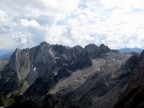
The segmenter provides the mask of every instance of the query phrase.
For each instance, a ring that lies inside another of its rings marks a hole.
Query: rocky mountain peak
[[[83,49],[80,45],[79,45],[77,45],[72,48]]]
[[[40,47],[41,46],[49,44],[45,41],[44,41],[40,43]]]
[[[101,52],[99,48],[99,47],[94,44],[90,44],[86,46],[85,47],[86,52],[87,51],[91,58],[96,58],[100,56],[100,52]]]
[[[85,47],[86,52],[87,51],[91,58],[96,58],[100,56],[100,55],[108,52],[111,51],[108,47],[109,46],[105,46],[104,44],[101,44],[99,47],[94,44],[90,44],[86,46]]]
[[[85,49],[91,49],[89,50],[97,49],[99,49],[97,48],[99,47],[94,44],[89,44],[85,46]]]
[[[107,46],[103,44],[102,43],[99,47],[102,53],[103,51],[103,53],[111,51],[108,46]]]
[[[64,98],[67,107],[64,108],[69,108],[69,102],[73,101],[72,104],[76,103],[81,108],[96,106],[97,108],[101,108],[106,103],[112,105],[114,104],[116,95],[118,95],[119,91],[114,92],[111,90],[118,90],[120,85],[126,83],[123,81],[126,81],[134,67],[137,61],[135,57],[126,62],[132,55],[130,54],[122,54],[118,52],[113,51],[103,44],[98,47],[97,45],[93,44],[88,45],[84,48],[78,45],[73,47],[69,47],[61,45],[55,45],[49,44],[43,41],[41,44],[32,48],[22,49],[24,50],[16,49],[11,57],[9,63],[5,67],[0,73],[1,77],[0,82],[1,86],[0,87],[0,93],[3,92],[7,95],[12,96],[14,95],[14,93],[22,95],[21,99],[23,102],[29,100],[34,101],[32,102],[39,101],[43,101],[43,97],[44,97],[52,93],[54,93],[53,95],[60,100]],[[99,101],[104,99],[105,98],[104,102],[99,103]],[[109,103],[111,99],[113,99],[111,104]],[[68,101],[65,97],[69,97]],[[54,102],[53,101],[50,97],[50,101]]]
[[[14,52],[19,52],[22,51],[18,48],[16,48]]]

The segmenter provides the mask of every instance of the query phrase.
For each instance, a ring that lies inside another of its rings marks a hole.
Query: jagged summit
[[[110,49],[108,48],[109,47],[103,44],[102,43],[99,47],[102,52],[104,53],[110,51]]]
[[[113,50],[111,50],[107,47],[109,46],[105,46],[104,44],[101,44],[99,47],[94,44],[90,44],[86,46],[85,47],[85,48],[89,54],[92,58],[97,58],[98,57],[103,53],[109,52]]]
[[[45,41],[44,41],[40,43],[40,45],[44,45],[49,44]]]
[[[109,51],[106,46],[100,46],[100,48],[93,44],[88,45],[84,48],[81,48],[83,47],[77,45],[77,46],[69,48],[65,46],[59,45],[54,45],[48,44],[47,42],[43,42],[38,45],[38,46],[28,49],[21,50],[17,48],[11,57],[10,61],[7,66],[3,71],[1,74],[1,79],[4,79],[2,83],[3,83],[2,91],[7,91],[8,94],[14,90],[16,90],[20,82],[24,80],[28,83],[29,86],[34,84],[35,86],[35,81],[41,77],[44,78],[44,76],[48,74],[49,75],[54,77],[54,73],[52,72],[56,71],[58,79],[60,79],[71,75],[72,74],[71,71],[76,71],[74,70],[85,68],[92,65],[92,63],[91,58],[95,58],[100,56],[100,55],[105,53]],[[12,82],[15,88],[13,89],[9,87],[12,84]],[[50,82],[53,84],[55,83]],[[47,91],[49,88],[48,86]],[[50,78],[46,79],[49,80],[49,79]],[[14,78],[17,77],[16,79]],[[13,79],[15,80],[10,80]],[[43,88],[42,86],[41,89]]]
[[[53,108],[58,107],[56,108],[61,108],[61,104],[66,108],[95,108],[93,107],[100,108],[111,108],[118,100],[119,95],[121,92],[121,90],[125,90],[130,77],[133,70],[138,63],[139,57],[138,55],[127,54],[114,51],[110,49],[106,45],[102,44],[99,46],[92,44],[86,45],[84,48],[78,45],[73,47],[69,47],[61,45],[55,45],[49,44],[43,41],[41,44],[32,48],[23,49],[23,50],[16,49],[9,61],[3,68],[0,72],[0,93],[9,97],[13,99],[17,99],[15,104],[13,104],[12,108],[19,108],[26,107],[30,108],[31,102],[38,104],[38,106],[40,102],[40,108],[45,108],[49,107]],[[30,103],[30,105],[24,103],[26,102]]]
[[[99,48],[98,47],[98,46],[94,44],[89,44],[84,47],[87,49]]]

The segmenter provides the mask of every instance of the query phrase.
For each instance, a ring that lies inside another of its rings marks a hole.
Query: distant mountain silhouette
[[[0,60],[8,58],[12,55],[13,51],[9,50],[0,50]]]
[[[140,53],[144,50],[136,47],[134,48],[125,48],[117,49],[121,52],[130,53],[133,52]]]

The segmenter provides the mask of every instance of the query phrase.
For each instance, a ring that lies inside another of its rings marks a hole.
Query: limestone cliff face
[[[140,60],[142,62],[139,62],[139,56],[132,54],[124,54],[117,51],[113,51],[103,44],[97,47],[95,44],[90,44],[83,48],[80,46],[69,47],[60,45],[53,45],[43,42],[41,44],[35,47],[28,49],[21,50],[17,48],[11,57],[9,62],[0,73],[1,74],[0,81],[0,93],[11,97],[17,94],[20,96],[12,108],[16,108],[23,107],[25,103],[30,102],[38,104],[40,108],[87,108],[111,108],[118,102],[120,97],[127,91],[132,88],[133,88],[133,84],[138,84],[143,81],[143,72],[138,70],[143,70],[143,54],[141,55]],[[25,107],[30,107],[29,105]]]
[[[20,82],[26,78],[30,69],[30,62],[29,53],[28,49],[22,51],[18,49],[17,48],[11,57],[9,62],[2,71],[1,74],[1,80],[0,78],[2,85],[1,84],[1,89],[4,93],[8,94],[6,93],[10,93],[14,91],[18,90],[19,84]]]
[[[25,91],[26,89],[25,95],[27,96],[32,95],[39,95],[41,96],[47,93],[50,88],[59,80],[65,77],[69,77],[74,71],[88,67],[92,65],[91,57],[97,56],[96,52],[98,52],[100,56],[101,49],[106,51],[102,53],[104,53],[110,51],[108,48],[104,48],[104,44],[102,48],[94,47],[92,51],[91,47],[82,48],[81,46],[77,46],[70,48],[65,46],[59,45],[51,45],[45,42],[43,42],[38,46],[34,47],[30,49],[23,49],[25,50],[16,49],[12,56],[11,57],[9,62],[2,71],[1,74],[0,84],[1,83],[0,91],[9,94],[13,92],[18,92],[20,85],[23,84],[25,85]],[[47,86],[45,88],[45,85],[49,85]]]

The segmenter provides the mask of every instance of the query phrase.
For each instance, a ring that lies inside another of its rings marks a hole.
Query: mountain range
[[[116,49],[119,51],[123,53],[133,53],[131,52],[140,53],[144,50],[143,49],[135,47],[136,48],[129,48],[125,47],[125,48]],[[5,50],[0,50],[0,60],[7,59],[9,59],[13,52],[14,51],[9,50],[11,51],[7,50],[9,51]]]
[[[11,50],[0,50],[0,60],[6,59],[10,57],[12,55],[13,51]]]
[[[128,47],[124,48],[118,49],[120,52],[129,53],[133,52],[140,53],[144,50],[143,49],[135,47],[136,48],[126,48]]]
[[[24,50],[16,49],[11,56],[9,60],[4,60],[0,61],[0,106],[7,108],[144,108],[144,99],[143,97],[144,85],[143,81],[144,77],[143,70],[144,72],[144,51],[140,54],[134,53],[122,53],[116,50],[112,50],[107,46],[103,44],[99,46],[94,44],[90,44],[84,47],[78,46],[70,47],[59,45],[53,45],[43,42],[41,44],[32,48],[22,49]]]

